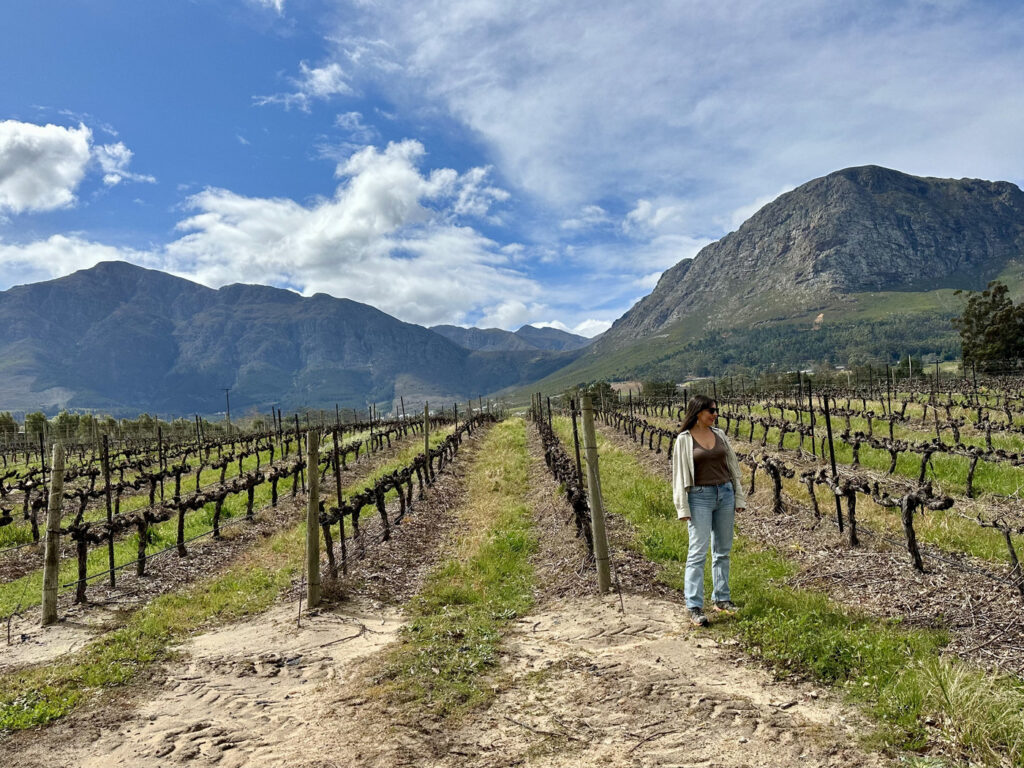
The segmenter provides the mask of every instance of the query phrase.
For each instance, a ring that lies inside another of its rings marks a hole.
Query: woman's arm
[[[742,482],[742,477],[737,457],[728,440],[723,434],[727,450],[727,460],[731,475],[734,489],[734,503],[737,511],[742,511],[747,507],[746,496]]]
[[[678,519],[690,519],[690,513],[685,485],[685,479],[684,468],[686,460],[682,434],[676,438],[676,443],[673,450],[672,469],[673,502],[677,512]]]

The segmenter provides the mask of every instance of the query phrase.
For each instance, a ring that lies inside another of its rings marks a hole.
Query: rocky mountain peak
[[[783,318],[844,295],[870,291],[929,290],[945,287],[978,288],[998,273],[1010,259],[1024,255],[1024,192],[1009,182],[921,177],[871,165],[844,169],[806,183],[762,207],[736,231],[705,247],[691,260],[683,261],[665,272],[654,291],[616,322],[601,346],[654,334],[699,312],[707,316],[707,326],[724,326]]]

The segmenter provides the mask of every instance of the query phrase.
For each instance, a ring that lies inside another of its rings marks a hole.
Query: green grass
[[[503,630],[509,622],[532,605],[533,572],[528,558],[537,546],[531,527],[531,512],[524,500],[529,484],[529,464],[523,420],[515,419],[500,423],[489,432],[475,462],[468,481],[468,499],[461,513],[464,532],[456,555],[436,569],[408,608],[411,620],[400,641],[382,662],[377,691],[389,701],[428,711],[439,718],[456,716],[486,701],[493,693],[484,678],[496,666]]]
[[[262,541],[219,574],[182,592],[158,597],[130,616],[122,627],[108,633],[59,663],[21,670],[0,676],[0,732],[42,726],[63,716],[103,691],[132,681],[149,666],[170,656],[174,645],[196,631],[266,610],[302,568],[306,525],[301,522]],[[346,494],[358,492],[378,478],[408,464],[423,448],[419,439],[369,476],[343,489]],[[447,434],[440,430],[431,436],[432,447],[440,443]]]
[[[732,555],[731,583],[733,595],[742,608],[736,616],[716,622],[714,631],[738,636],[747,649],[773,666],[779,673],[810,677],[846,691],[851,698],[864,704],[879,724],[874,743],[895,750],[922,750],[944,741],[981,764],[1024,766],[1024,724],[1018,714],[1024,710],[1024,684],[1013,678],[988,676],[955,660],[941,660],[939,655],[949,638],[941,631],[903,628],[898,620],[879,620],[836,603],[820,593],[788,587],[785,582],[797,569],[779,553],[737,535]],[[687,543],[686,526],[677,521],[668,481],[647,474],[632,455],[615,448],[599,433],[601,481],[606,508],[625,517],[634,531],[633,547],[663,567],[659,578],[682,590]],[[554,424],[563,441],[571,440],[571,428],[562,417]],[[942,681],[955,681],[956,695],[946,694]]]

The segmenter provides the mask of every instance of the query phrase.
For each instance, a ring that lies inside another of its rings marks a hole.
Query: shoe
[[[714,601],[714,607],[716,611],[727,612],[736,612],[739,608],[730,600],[726,600],[722,601]]]
[[[710,623],[702,608],[698,607],[692,607],[694,608],[689,608],[690,620],[693,625],[700,627],[706,627]]]

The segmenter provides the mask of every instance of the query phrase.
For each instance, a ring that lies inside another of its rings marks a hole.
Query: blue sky
[[[590,335],[601,331],[651,289],[662,271],[727,233],[776,195],[835,169],[872,162],[919,175],[1024,181],[1024,18],[1019,4],[952,0],[587,2],[235,0],[37,0],[2,5],[0,28],[0,288],[68,274],[106,259],[123,259],[214,285],[255,282],[365,301],[406,321],[518,328],[523,323],[550,324]]]

